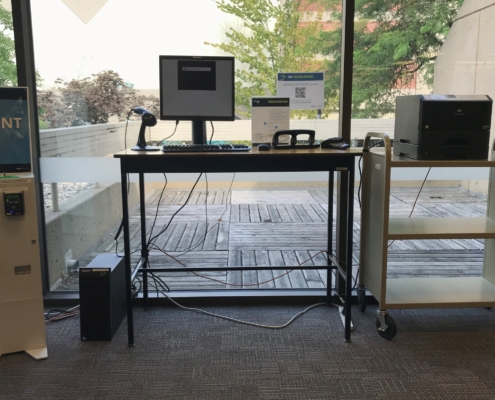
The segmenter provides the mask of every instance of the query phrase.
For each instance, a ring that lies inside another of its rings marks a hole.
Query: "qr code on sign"
[[[306,87],[296,87],[295,90],[295,98],[306,98]]]

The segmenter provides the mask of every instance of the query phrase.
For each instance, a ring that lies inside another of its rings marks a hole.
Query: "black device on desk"
[[[322,141],[321,144],[321,148],[327,148],[331,149],[344,150],[349,148],[349,144],[345,143],[342,137],[333,137],[335,138],[330,138]]]
[[[306,129],[294,129],[290,130],[277,131],[274,135],[272,141],[272,149],[295,149],[297,148],[302,149],[315,148],[320,147],[320,142],[315,140],[315,131]],[[308,135],[307,140],[298,140],[298,135]],[[287,140],[281,141],[281,137],[287,136],[287,135],[291,137]]]
[[[432,94],[430,95],[413,95],[396,97],[396,105],[394,139],[393,151],[394,155],[423,160],[471,159],[487,159],[489,152],[489,143],[493,100],[488,95],[454,95]]]
[[[132,147],[132,151],[157,151],[160,149],[155,146],[148,146],[145,137],[145,133],[146,127],[154,127],[157,123],[156,117],[148,111],[142,107],[134,107],[129,113],[133,112],[137,114],[142,115],[142,121],[140,129],[136,146]]]

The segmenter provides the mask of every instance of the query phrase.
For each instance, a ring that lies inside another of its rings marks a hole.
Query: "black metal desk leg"
[[[146,206],[144,173],[139,173],[139,187],[140,209],[141,236],[141,268],[149,268],[148,256],[149,256],[147,245],[146,230]],[[148,276],[146,272],[143,272],[143,292],[144,306],[146,310],[148,307]]]
[[[124,244],[125,257],[124,259],[125,267],[126,289],[127,311],[128,344],[130,346],[134,346],[133,316],[132,293],[131,271],[130,252],[130,244],[129,221],[128,205],[127,182],[127,177],[125,173],[121,173],[122,204],[123,220]]]
[[[328,188],[328,205],[327,210],[328,210],[327,233],[327,264],[329,267],[332,263],[330,259],[333,249],[333,209],[334,177],[334,171],[329,171]],[[332,295],[333,277],[333,270],[329,268],[327,270],[327,305],[330,305],[332,301],[331,299]]]
[[[347,237],[346,242],[347,246],[346,269],[346,284],[345,301],[346,305],[345,310],[345,341],[350,341],[351,325],[351,308],[352,286],[352,275],[353,267],[352,269],[353,251],[353,223],[354,201],[354,168],[350,168],[347,174],[348,178],[348,189],[349,187],[348,196],[347,223]]]

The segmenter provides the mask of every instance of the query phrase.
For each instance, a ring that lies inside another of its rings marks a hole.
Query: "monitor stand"
[[[200,121],[192,121],[192,143],[195,144],[203,145],[207,144],[206,131],[206,123],[205,119]]]

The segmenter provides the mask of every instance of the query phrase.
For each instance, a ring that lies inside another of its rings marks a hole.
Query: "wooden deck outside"
[[[161,191],[157,190],[147,201],[146,217],[148,230],[154,225],[150,238],[162,232],[153,242],[160,250],[152,250],[149,258],[152,267],[180,267],[174,257],[186,266],[294,266],[311,259],[308,264],[326,266],[324,255],[318,253],[326,249],[327,192],[315,190],[271,191],[233,191],[215,190],[206,195],[205,191],[195,191],[186,206],[171,220],[171,216],[184,205],[189,194],[185,191],[166,191],[158,207],[158,201]],[[481,274],[483,259],[483,240],[427,240],[395,241],[389,246],[389,277],[418,276],[475,276]],[[295,270],[277,279],[284,271],[232,271],[195,274],[185,268],[184,272],[159,274],[172,290],[279,288],[324,288],[326,284],[326,270]],[[486,198],[468,193],[459,188],[424,188],[411,217],[466,216],[486,216]],[[417,188],[392,189],[390,212],[394,217],[408,217],[418,192]],[[132,265],[136,265],[139,259],[140,240],[139,215],[138,209],[131,217],[131,233]],[[358,268],[359,256],[360,210],[356,194],[355,199],[354,243],[354,276]],[[115,252],[115,241],[110,237],[96,252]],[[123,253],[121,240],[118,253]]]

